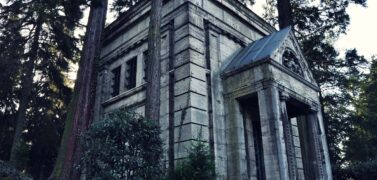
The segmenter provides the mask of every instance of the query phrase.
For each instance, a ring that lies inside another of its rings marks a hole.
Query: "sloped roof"
[[[291,30],[290,26],[278,31],[273,33],[267,36],[249,44],[249,45],[238,51],[233,54],[227,61],[223,69],[223,73],[228,73],[240,69],[258,61],[265,59],[271,56],[280,46]]]

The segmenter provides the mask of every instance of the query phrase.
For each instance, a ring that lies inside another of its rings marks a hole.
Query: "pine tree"
[[[150,22],[149,26],[148,41],[148,56],[147,75],[146,73],[147,80],[146,101],[146,105],[145,110],[146,118],[158,121],[159,120],[160,106],[160,76],[161,72],[160,63],[161,35],[160,37],[161,16],[162,0],[153,0],[151,4]]]
[[[22,132],[25,128],[27,120],[28,109],[30,108],[30,103],[32,99],[32,93],[37,74],[47,74],[47,69],[41,69],[53,66],[43,66],[47,64],[54,64],[60,67],[56,64],[68,64],[73,58],[76,51],[77,53],[76,44],[77,40],[73,36],[73,32],[75,25],[75,19],[79,17],[70,17],[64,6],[67,1],[55,1],[51,0],[47,1],[27,1],[9,0],[1,9],[0,21],[2,22],[0,29],[9,30],[11,26],[19,28],[14,31],[9,33],[19,34],[18,41],[13,41],[7,38],[3,43],[10,47],[14,46],[13,54],[19,54],[20,56],[16,61],[22,65],[20,71],[20,93],[18,97],[18,106],[15,129],[10,156],[10,160],[13,164],[17,164],[18,154],[19,149],[22,145]],[[22,48],[22,52],[16,50]]]
[[[106,0],[97,0],[91,2],[90,9],[90,13],[86,30],[83,49],[79,64],[79,68],[74,90],[73,98],[71,102],[66,121],[65,128],[60,147],[57,161],[54,168],[53,172],[50,177],[52,179],[80,179],[80,172],[75,171],[75,164],[78,164],[81,152],[81,147],[79,141],[79,137],[82,132],[86,130],[91,121],[92,115],[93,94],[92,90],[95,85],[95,60],[99,57],[101,44],[101,37],[105,24],[108,1]]]
[[[19,89],[19,84],[21,63],[20,60],[23,52],[23,47],[18,44],[20,44],[24,44],[23,38],[19,32],[21,28],[15,22],[10,20],[6,21],[2,20],[0,23],[0,42],[0,87],[0,143],[2,148],[0,148],[0,159],[4,160],[8,160],[10,155],[10,150],[12,145],[12,141],[14,129],[13,123],[17,112],[17,104]],[[1,7],[0,9],[0,14],[4,12]],[[17,44],[12,42],[19,42]]]
[[[292,9],[290,0],[277,0],[277,4],[278,16],[278,22],[280,29],[282,29],[288,26],[293,26],[293,20],[292,13]]]

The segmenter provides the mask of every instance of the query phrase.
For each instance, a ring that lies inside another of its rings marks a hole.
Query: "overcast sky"
[[[346,35],[341,35],[339,39],[335,42],[335,46],[340,52],[344,52],[345,50],[350,49],[356,48],[360,55],[364,55],[368,59],[373,55],[377,55],[377,0],[368,0],[366,8],[359,5],[352,4],[348,7],[347,11],[350,16],[350,24]],[[260,0],[256,0],[256,4],[253,6],[252,10],[258,15],[262,16],[264,10],[261,8],[266,1]]]
[[[351,4],[347,10],[350,16],[351,20],[349,28],[346,34],[341,36],[335,43],[335,47],[341,52],[348,49],[356,48],[360,54],[365,55],[368,59],[373,55],[377,55],[377,0],[367,0],[367,8],[362,7]],[[253,8],[254,12],[261,16],[263,12],[262,6],[265,1],[261,0],[256,0],[257,4]],[[114,19],[112,15],[108,15],[108,22],[110,22]],[[109,0],[109,6],[110,6],[113,0]],[[1,3],[5,2],[5,0],[0,0]]]

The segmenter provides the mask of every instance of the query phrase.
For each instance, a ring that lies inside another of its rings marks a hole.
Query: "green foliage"
[[[361,161],[353,162],[350,164],[344,167],[338,166],[335,167],[333,171],[333,175],[335,180],[366,180],[377,179],[377,160],[370,160],[368,161]]]
[[[199,141],[195,141],[188,150],[188,158],[180,161],[178,163],[175,170],[175,179],[186,180],[200,180],[207,179],[205,180],[215,179],[215,172],[214,174],[215,165],[208,146],[205,142]]]
[[[129,8],[133,6],[141,0],[114,0],[112,6],[111,10],[117,12],[119,14],[126,11]]]
[[[370,68],[370,73],[364,82],[358,103],[357,102],[356,108],[359,118],[354,120],[352,126],[349,140],[346,144],[346,155],[345,159],[348,161],[368,161],[373,159],[377,159],[377,95],[377,61],[374,59]]]
[[[109,114],[102,120],[93,123],[82,138],[84,152],[83,154],[81,168],[83,168],[90,179],[160,179],[164,174],[163,167],[161,162],[163,149],[162,148],[162,141],[160,138],[160,129],[156,122],[146,119],[133,112],[122,109]]]
[[[19,85],[21,62],[17,59],[21,59],[23,48],[18,44],[23,44],[25,43],[20,33],[19,34],[20,27],[16,24],[12,22],[0,21],[0,80],[1,78],[0,85],[0,142],[1,146],[0,151],[0,159],[7,160],[10,154],[10,149],[12,145],[12,139],[14,131],[14,120],[16,116],[17,105],[18,107],[17,101],[19,93]],[[0,13],[3,13],[2,8],[0,8]],[[17,44],[11,42],[19,42]]]
[[[67,85],[67,73],[69,69],[68,64],[76,61],[76,57],[79,52],[77,46],[79,41],[73,35],[74,30],[79,26],[78,22],[82,15],[82,4],[85,0],[73,1],[67,0],[57,1],[53,0],[43,1],[28,1],[10,0],[0,6],[0,113],[0,159],[5,160],[9,159],[13,136],[15,129],[15,123],[18,106],[22,97],[20,90],[22,86],[23,76],[26,76],[26,71],[31,69],[33,82],[30,90],[31,94],[26,115],[26,122],[23,129],[21,149],[23,155],[17,163],[20,169],[30,174],[36,179],[45,179],[51,171],[64,125],[65,107],[69,102],[71,90]],[[38,24],[43,24],[40,33],[35,32]],[[33,58],[32,66],[28,66]]]

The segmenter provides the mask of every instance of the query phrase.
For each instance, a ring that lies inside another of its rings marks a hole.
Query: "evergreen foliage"
[[[88,178],[93,179],[160,179],[164,174],[164,170],[161,162],[163,149],[162,148],[162,141],[159,136],[161,132],[159,127],[154,121],[148,120],[140,116],[133,112],[122,109],[110,113],[102,120],[93,123],[88,130],[83,136],[83,149],[85,150],[82,157],[82,165]]]
[[[82,16],[81,7],[75,5],[81,1],[72,2],[68,0],[57,1],[53,0],[40,0],[32,1],[10,0],[0,6],[0,94],[0,140],[1,144],[0,159],[5,160],[11,160],[16,167],[29,173],[36,179],[45,179],[50,173],[59,143],[64,123],[65,108],[70,98],[71,90],[67,84],[68,63],[76,62],[76,56],[79,51],[77,47],[78,40],[72,34],[78,25],[78,21]]]
[[[335,180],[368,180],[377,179],[377,161],[375,160],[371,160],[367,161],[357,161],[345,166],[346,167],[341,167],[338,165],[332,168],[334,169],[333,175]]]
[[[0,21],[0,26],[4,28],[0,28],[0,95],[0,143],[2,148],[0,148],[0,159],[5,160],[9,159],[10,153],[10,149],[12,145],[12,141],[14,129],[14,125],[13,123],[16,115],[17,109],[17,104],[19,92],[19,85],[21,62],[17,59],[20,59],[22,54],[23,50],[22,46],[18,45],[24,43],[23,39],[19,32],[20,28],[9,21],[8,26],[6,21]],[[13,42],[18,42],[18,44],[12,43]],[[0,14],[2,11],[0,7]]]
[[[118,14],[118,15],[123,12],[124,12],[129,8],[133,6],[137,3],[141,1],[142,0],[114,0],[112,5],[111,10],[117,12]]]
[[[214,174],[215,165],[208,146],[205,142],[198,140],[193,143],[188,151],[188,155],[187,159],[182,160],[178,162],[176,167],[175,170],[175,179],[186,180],[201,180],[205,179],[208,180],[215,179],[215,172]]]
[[[377,99],[377,61],[373,59],[370,69],[370,73],[364,82],[361,87],[362,88],[359,100],[356,106],[358,117],[353,120],[349,141],[345,144],[346,146],[346,153],[345,159],[350,162],[354,161],[358,162],[367,161],[376,161],[377,159]]]

